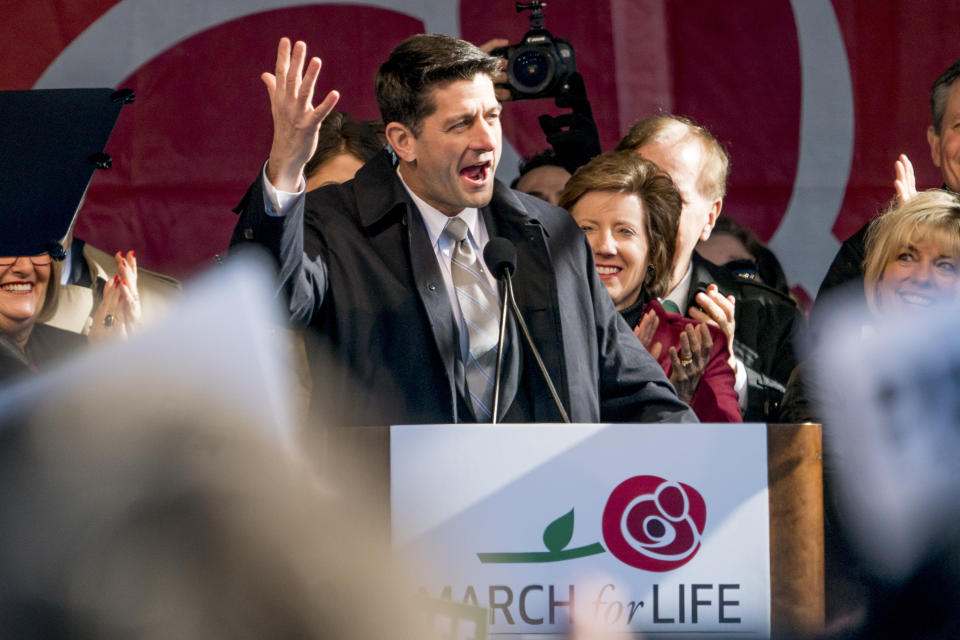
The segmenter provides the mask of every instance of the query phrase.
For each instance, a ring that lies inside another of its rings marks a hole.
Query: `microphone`
[[[498,277],[502,275],[512,276],[516,271],[516,249],[512,242],[502,237],[496,237],[489,240],[483,250],[484,261],[493,274]]]
[[[492,415],[492,423],[496,424],[498,420],[499,406],[502,377],[501,373],[505,342],[505,336],[508,304],[507,289],[511,277],[516,269],[516,248],[510,241],[500,237],[496,237],[489,240],[483,250],[484,260],[491,272],[501,282],[501,309],[497,345],[494,385]]]
[[[490,270],[500,281],[502,302],[497,351],[493,405],[493,424],[497,422],[501,377],[501,372],[508,303],[529,347],[533,354],[563,421],[568,424],[570,421],[539,352],[532,339],[515,299],[512,284],[512,276],[516,271],[516,249],[513,243],[506,238],[494,237],[488,242],[483,251],[484,260]]]

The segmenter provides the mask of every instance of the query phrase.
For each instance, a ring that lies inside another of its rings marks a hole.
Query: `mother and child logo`
[[[602,553],[608,550],[620,561],[637,569],[654,572],[672,571],[689,562],[699,550],[706,519],[706,503],[698,491],[689,485],[650,475],[642,475],[629,478],[618,485],[609,496],[602,515],[601,529],[606,548],[599,542],[575,548],[566,548],[572,539],[574,526],[574,509],[547,525],[542,538],[548,551],[493,553],[477,553],[481,563],[538,563],[563,561]]]

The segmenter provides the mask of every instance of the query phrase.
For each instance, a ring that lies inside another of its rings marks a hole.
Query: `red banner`
[[[936,76],[960,55],[955,39],[960,3],[941,0],[898,0],[880,5],[869,0],[744,0],[721,3],[709,0],[552,0],[546,10],[546,28],[573,43],[599,126],[604,149],[610,149],[635,120],[661,109],[687,115],[706,125],[729,148],[733,164],[724,212],[773,242],[792,280],[813,291],[837,242],[856,230],[892,197],[893,162],[902,151],[913,159],[921,189],[941,184],[929,157],[924,134],[929,122],[929,88]],[[307,41],[310,53],[322,57],[321,90],[337,88],[343,95],[340,107],[363,119],[378,117],[372,91],[375,70],[398,41],[415,32],[443,29],[477,43],[499,36],[516,43],[528,27],[526,15],[516,15],[513,2],[485,3],[430,0],[388,0],[360,5],[262,1],[90,0],[69,3],[39,0],[8,7],[0,31],[0,89],[84,86],[131,87],[138,101],[125,108],[107,150],[114,158],[113,169],[95,176],[75,233],[107,251],[135,248],[144,265],[185,278],[210,264],[214,253],[223,252],[236,217],[230,212],[266,158],[271,136],[269,105],[259,74],[272,69],[276,42],[282,34]],[[507,105],[504,114],[505,139],[523,156],[546,147],[535,116],[559,112],[548,100]]]

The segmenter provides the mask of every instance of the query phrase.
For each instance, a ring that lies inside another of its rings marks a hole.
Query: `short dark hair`
[[[492,78],[500,70],[500,60],[485,53],[472,44],[451,36],[436,34],[418,34],[404,40],[391,53],[388,59],[377,71],[375,86],[376,98],[384,123],[398,122],[409,128],[415,135],[419,135],[422,120],[434,112],[437,107],[428,94],[436,86],[459,80],[471,80],[478,74],[486,74]]]
[[[519,181],[525,174],[535,169],[545,166],[555,166],[566,169],[557,157],[553,149],[549,148],[535,154],[527,159],[521,161],[519,165],[519,174],[511,183],[511,188],[516,188]]]
[[[587,192],[604,191],[636,195],[644,205],[644,230],[648,246],[648,262],[653,269],[652,276],[644,282],[643,291],[651,297],[662,297],[668,294],[682,206],[682,199],[671,178],[655,164],[632,151],[614,151],[600,155],[578,169],[567,183],[558,204],[569,211]]]
[[[951,86],[960,76],[960,59],[958,59],[945,71],[936,79],[931,89],[930,103],[934,129],[939,136],[945,111],[948,94]]]
[[[701,195],[708,199],[725,198],[730,162],[729,156],[723,146],[707,128],[687,117],[666,113],[662,113],[644,119],[636,123],[618,144],[615,150],[620,151],[626,150],[635,151],[649,142],[657,142],[668,129],[679,126],[685,128],[687,136],[695,138],[701,143],[704,153],[704,161],[703,168],[697,182],[697,187]]]
[[[364,163],[371,159],[382,149],[383,145],[374,131],[367,125],[354,119],[348,113],[333,110],[324,120],[319,133],[317,149],[305,166],[304,175],[308,178],[326,161],[335,156],[345,152],[351,154]]]
[[[739,240],[753,257],[756,265],[757,276],[762,283],[789,296],[790,290],[785,273],[776,255],[764,244],[760,240],[754,232],[728,216],[722,215],[717,218],[716,223],[712,231],[711,236],[726,234]]]

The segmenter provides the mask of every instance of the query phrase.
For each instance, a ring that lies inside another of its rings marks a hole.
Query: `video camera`
[[[506,71],[510,85],[500,85],[510,90],[512,100],[534,99],[563,96],[570,92],[570,77],[577,71],[573,47],[568,40],[554,37],[544,27],[543,9],[547,4],[541,0],[532,0],[528,3],[516,2],[517,13],[530,10],[530,29],[519,44],[494,49],[490,54],[507,59]]]

